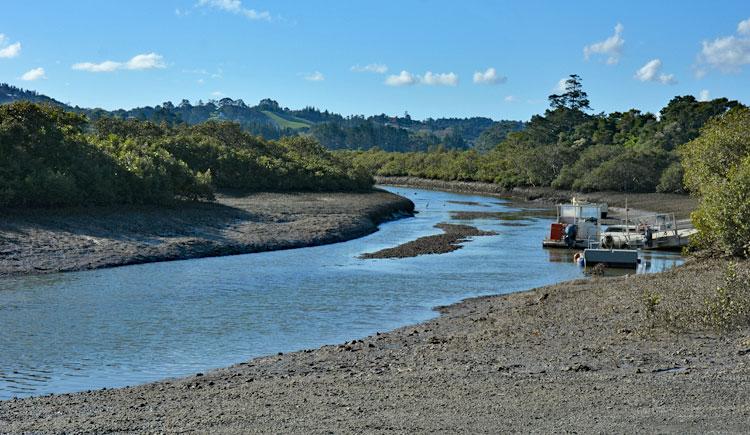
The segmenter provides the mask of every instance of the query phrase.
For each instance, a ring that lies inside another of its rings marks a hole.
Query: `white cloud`
[[[221,97],[225,94],[223,92],[219,91],[215,91],[210,94],[214,97]]]
[[[421,78],[421,83],[428,85],[457,86],[458,82],[458,75],[452,72],[448,73],[433,73],[429,71]]]
[[[474,73],[473,78],[473,82],[476,84],[501,84],[507,82],[507,77],[498,75],[495,68],[491,67],[483,72],[478,71]]]
[[[422,84],[430,86],[456,86],[459,81],[458,75],[452,72],[446,73],[432,73],[431,71],[427,71],[424,75],[416,75],[404,70],[403,70],[397,75],[390,75],[385,79],[385,84],[389,86],[409,86],[418,84]]]
[[[736,73],[740,71],[742,66],[750,64],[750,18],[749,18],[738,23],[735,35],[719,37],[709,41],[703,40],[701,50],[697,57],[698,66],[694,66],[696,78],[701,78],[707,74],[707,67],[713,68],[725,73]]]
[[[659,77],[658,81],[663,84],[668,85],[672,85],[677,84],[677,79],[676,79],[674,74],[660,74]]]
[[[141,54],[137,55],[125,62],[120,62],[108,60],[100,63],[85,62],[73,64],[71,69],[91,72],[111,72],[122,69],[131,70],[143,70],[167,67],[163,60],[163,56],[153,53],[147,54]]]
[[[320,72],[319,71],[315,71],[314,73],[308,74],[304,76],[305,80],[316,82],[324,81],[325,79],[324,75]]]
[[[5,46],[7,39],[6,35],[0,34],[0,58],[12,58],[16,57],[20,54],[21,50],[21,43],[19,42]]]
[[[727,36],[729,37],[718,38],[712,41],[703,41],[701,53],[699,55],[699,61],[723,72],[739,72],[741,67],[750,63],[750,38]]]
[[[619,23],[615,26],[613,35],[602,41],[585,46],[583,50],[585,59],[589,60],[592,54],[599,54],[607,56],[606,64],[613,65],[618,63],[620,59],[625,41],[622,37],[624,26]]]
[[[518,98],[516,96],[510,95],[508,95],[504,97],[504,101],[507,102],[514,102],[518,101]]]
[[[45,71],[43,67],[39,67],[30,70],[25,73],[21,76],[21,80],[28,81],[33,81],[46,78]]]
[[[363,66],[355,65],[350,68],[352,72],[370,72],[380,74],[384,74],[388,71],[388,67],[384,64],[373,63]]]
[[[105,62],[97,63],[85,62],[73,64],[71,69],[92,72],[111,72],[121,68],[122,64],[123,63],[111,61],[103,61]]]
[[[710,92],[706,89],[704,89],[700,91],[698,99],[700,100],[698,101],[709,101],[710,99]]]
[[[747,19],[742,21],[738,24],[737,29],[737,33],[743,35],[750,35],[750,18]]]
[[[560,79],[554,89],[555,92],[559,92],[562,93],[566,92],[566,88],[568,77],[565,77]]]
[[[166,66],[163,60],[163,56],[157,54],[152,52],[147,54],[140,54],[135,56],[125,63],[124,69],[135,70],[141,70],[159,68],[165,68]]]
[[[418,77],[403,69],[398,75],[390,75],[385,79],[385,84],[389,86],[409,86],[418,83]]]
[[[658,59],[653,59],[648,62],[635,73],[635,78],[640,81],[645,82],[649,81],[652,82],[657,82],[663,84],[676,84],[677,82],[673,74],[661,73],[662,65],[662,60]]]
[[[260,20],[271,21],[271,14],[267,11],[258,11],[254,9],[245,8],[242,4],[242,0],[199,0],[198,6],[205,6],[214,8],[238,15],[242,15],[251,20]]]

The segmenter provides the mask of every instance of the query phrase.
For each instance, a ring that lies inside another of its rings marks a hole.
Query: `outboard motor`
[[[565,233],[564,240],[566,244],[571,249],[575,244],[577,233],[577,225],[572,224],[565,227]]]

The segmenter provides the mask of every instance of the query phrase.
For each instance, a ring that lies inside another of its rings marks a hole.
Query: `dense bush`
[[[605,161],[574,184],[574,188],[584,191],[601,191],[610,190],[626,192],[654,192],[659,181],[662,171],[671,163],[667,152],[660,150],[626,150]]]
[[[197,177],[167,153],[148,150],[113,138],[105,144],[90,140],[83,132],[86,122],[85,118],[55,108],[28,103],[16,103],[0,106],[0,206],[55,206],[89,204],[146,203],[171,200],[177,196],[193,198],[210,196],[212,191]]]
[[[684,170],[686,186],[700,198],[699,206],[692,216],[694,224],[701,231],[696,240],[700,247],[714,249],[724,254],[746,256],[750,247],[750,110],[743,107],[737,107],[724,115],[713,119],[703,128],[699,137],[680,148]]]
[[[209,122],[190,127],[185,126],[171,127],[144,121],[103,118],[90,126],[85,117],[66,112],[58,108],[28,103],[15,103],[0,106],[0,207],[57,206],[90,204],[139,203],[161,204],[171,202],[177,198],[196,199],[212,199],[214,187],[238,189],[243,191],[280,190],[359,190],[371,188],[372,179],[366,171],[345,164],[312,139],[299,137],[269,141],[248,134],[236,124],[225,122]]]
[[[592,115],[586,113],[589,103],[578,76],[572,76],[567,82],[567,92],[550,96],[552,108],[541,115],[534,115],[522,130],[516,131],[508,124],[500,131],[499,125],[482,136],[484,148],[491,139],[500,141],[488,153],[480,154],[475,151],[447,151],[441,148],[430,152],[387,153],[377,149],[341,152],[341,156],[352,164],[365,168],[377,176],[409,176],[433,179],[492,182],[507,188],[519,186],[551,186],[556,188],[589,191],[611,190],[627,192],[684,192],[680,156],[674,151],[678,146],[697,137],[701,126],[714,116],[720,116],[733,108],[743,108],[739,103],[722,98],[709,101],[698,101],[692,96],[675,97],[660,112],[660,117],[634,110]],[[686,185],[690,189],[696,189],[698,182]]]
[[[656,187],[656,191],[662,193],[683,193],[685,192],[683,180],[684,176],[684,171],[682,165],[679,161],[676,161],[671,164],[662,172],[659,183]]]

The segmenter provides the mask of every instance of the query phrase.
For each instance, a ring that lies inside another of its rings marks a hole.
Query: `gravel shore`
[[[11,275],[73,271],[151,262],[246,253],[311,246],[353,239],[375,231],[379,223],[399,215],[412,215],[414,206],[411,200],[380,190],[367,193],[261,193],[243,196],[219,195],[215,203],[185,203],[172,207],[99,207],[47,210],[0,211],[0,275]]]
[[[720,261],[694,262],[675,270],[660,274],[581,280],[509,295],[477,298],[439,309],[442,315],[431,321],[339,345],[255,359],[239,365],[189,377],[128,388],[0,402],[0,432],[148,432],[275,433],[464,432],[708,433],[747,432],[750,419],[750,329],[722,332],[699,328],[677,331],[652,325],[642,301],[644,289],[666,295],[676,291],[709,292],[721,281],[723,265]]]

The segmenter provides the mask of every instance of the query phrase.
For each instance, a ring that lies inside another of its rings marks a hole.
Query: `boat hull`
[[[595,249],[585,249],[584,254],[585,264],[587,267],[594,266],[598,264],[604,264],[609,267],[622,268],[629,268],[636,269],[639,263],[638,252],[639,251],[630,249]]]

